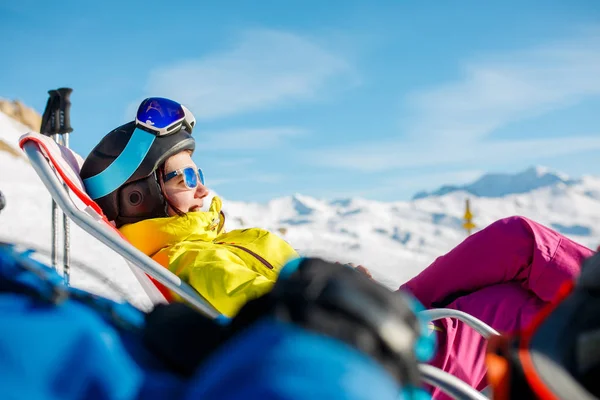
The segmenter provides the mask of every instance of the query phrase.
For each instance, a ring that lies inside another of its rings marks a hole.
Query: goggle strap
[[[133,133],[124,149],[119,155],[108,167],[101,172],[93,176],[83,180],[86,191],[93,200],[106,196],[116,190],[131,177],[142,163],[153,144],[156,136],[140,129],[136,128]]]

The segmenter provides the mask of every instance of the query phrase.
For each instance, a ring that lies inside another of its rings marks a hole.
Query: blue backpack
[[[198,399],[271,398],[292,400],[314,398],[345,399],[381,399],[416,398],[416,392],[403,390],[396,380],[374,359],[338,340],[268,317],[259,319],[241,333],[214,348],[190,375],[182,375],[144,342],[144,332],[149,316],[127,303],[119,303],[64,285],[62,278],[53,269],[31,258],[31,251],[20,251],[13,245],[0,242],[0,399],[51,400],[100,399],[104,400],[157,399]]]
[[[160,387],[170,391],[181,382],[145,348],[139,339],[144,322],[144,314],[127,303],[119,303],[64,285],[62,278],[52,269],[30,257],[31,251],[20,252],[12,245],[0,244],[0,397],[10,399],[133,399],[155,383],[160,382]]]

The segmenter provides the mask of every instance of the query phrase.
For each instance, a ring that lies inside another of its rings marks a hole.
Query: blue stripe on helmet
[[[98,174],[83,180],[84,185],[89,196],[94,200],[107,195],[117,189],[131,177],[143,161],[155,140],[156,136],[140,129],[136,128],[122,152],[106,169]]]

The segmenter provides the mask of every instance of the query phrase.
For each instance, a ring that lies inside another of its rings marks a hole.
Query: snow
[[[462,225],[466,199],[469,198],[477,231],[498,219],[513,215],[523,215],[560,231],[572,239],[593,248],[600,244],[600,178],[592,176],[571,179],[560,173],[535,167],[517,174],[489,174],[470,185],[434,195],[427,195],[412,201],[381,202],[359,198],[331,200],[319,199],[300,194],[274,199],[265,204],[239,202],[223,199],[227,229],[255,226],[266,228],[281,235],[304,255],[319,256],[335,261],[363,264],[372,271],[374,278],[393,290],[418,273],[437,257],[444,254],[467,237]],[[7,206],[0,214],[0,240],[20,243],[40,249],[49,254],[51,246],[51,198],[25,157],[16,157],[5,151],[0,151],[0,189],[7,199]],[[71,257],[75,264],[71,274],[71,285],[109,297],[118,298],[125,294],[127,299],[144,308],[149,306],[149,301],[122,258],[71,222]],[[0,112],[0,140],[18,150],[18,137],[29,130]],[[116,285],[116,290],[107,286],[106,281]],[[473,188],[478,188],[480,196],[473,195]]]

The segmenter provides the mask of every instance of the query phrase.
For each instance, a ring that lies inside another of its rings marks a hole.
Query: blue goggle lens
[[[164,98],[154,97],[144,100],[140,105],[137,112],[136,119],[142,123],[146,124],[159,129],[163,129],[168,127],[175,123],[185,119],[185,112],[180,104],[172,100]]]

